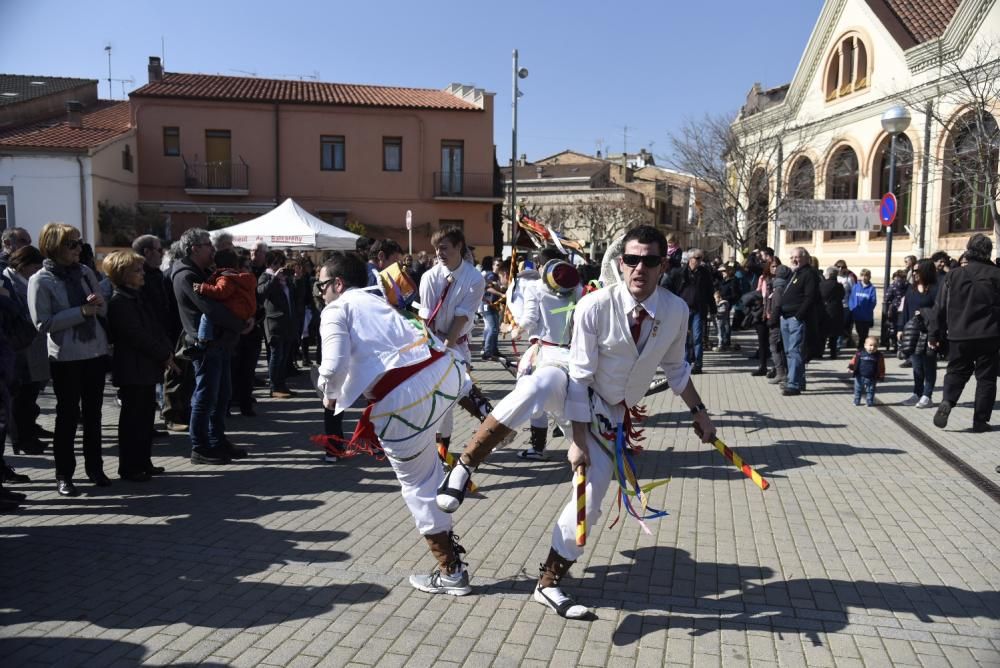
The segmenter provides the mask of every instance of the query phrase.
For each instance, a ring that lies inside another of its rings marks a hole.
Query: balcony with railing
[[[477,173],[461,171],[452,171],[448,172],[433,172],[434,199],[476,201],[503,202],[502,184],[498,185],[495,181],[493,172]]]
[[[184,160],[183,173],[185,193],[195,195],[222,195],[243,196],[249,194],[249,165],[240,157],[238,162],[226,161],[194,162],[190,163]]]

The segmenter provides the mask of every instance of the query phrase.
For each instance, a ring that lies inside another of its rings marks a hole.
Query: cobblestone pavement
[[[64,500],[55,494],[51,457],[7,456],[33,482],[13,487],[30,495],[20,512],[0,516],[0,662],[4,665],[354,665],[777,666],[1000,666],[1000,517],[996,503],[900,428],[901,415],[996,483],[1000,436],[969,433],[971,407],[960,404],[944,432],[931,426],[932,410],[853,407],[845,376],[846,359],[810,364],[807,393],[787,400],[761,378],[752,378],[744,354],[707,352],[704,374],[695,378],[725,440],[773,483],[764,493],[690,433],[687,409],[668,391],[648,397],[647,450],[638,460],[643,480],[671,477],[671,484],[653,491],[651,504],[672,514],[651,524],[648,536],[629,518],[608,529],[612,496],[566,586],[596,610],[597,621],[564,621],[529,599],[555,516],[571,494],[564,441],[554,443],[551,462],[522,462],[511,449],[500,452],[476,475],[483,495],[469,499],[455,518],[473,573],[474,595],[462,598],[433,596],[410,589],[406,576],[434,565],[406,510],[389,465],[366,458],[326,465],[307,437],[322,427],[318,400],[304,392],[291,401],[260,400],[260,418],[231,418],[231,438],[251,449],[252,457],[226,467],[191,466],[186,437],[173,435],[154,446],[155,461],[169,471],[149,484],[119,482],[104,490],[81,480],[82,497]],[[480,363],[473,375],[495,400],[512,386],[512,378],[496,364]],[[893,361],[878,398],[890,404],[907,396],[910,372]],[[105,414],[105,470],[114,474],[116,410],[109,391]],[[454,442],[461,445],[472,433],[473,422],[460,416]],[[43,423],[51,428],[51,394],[45,394]]]

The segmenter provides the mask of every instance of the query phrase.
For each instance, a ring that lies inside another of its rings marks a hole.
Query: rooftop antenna
[[[111,61],[112,47],[109,42],[104,48],[104,50],[107,54],[108,60],[108,75],[109,95],[109,99],[113,99],[112,80],[111,65]]]

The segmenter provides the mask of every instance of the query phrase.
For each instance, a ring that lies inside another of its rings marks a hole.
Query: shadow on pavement
[[[693,561],[687,551],[660,546],[621,552],[631,563],[592,567],[586,571],[597,576],[598,584],[607,587],[606,582],[628,578],[641,591],[658,590],[648,595],[648,606],[625,601],[625,609],[654,606],[668,610],[667,614],[644,615],[634,611],[625,617],[613,634],[613,643],[618,646],[630,645],[646,634],[669,627],[689,629],[692,636],[725,630],[759,630],[802,633],[815,645],[820,645],[819,632],[834,633],[849,626],[848,615],[856,611],[871,613],[880,610],[895,614],[911,614],[924,623],[934,622],[934,618],[980,618],[1000,621],[1000,591],[969,591],[949,586],[804,578],[758,584],[749,581],[766,579],[774,575],[769,568]]]
[[[13,638],[0,638],[0,656],[13,665],[39,664],[72,666],[93,665],[136,665],[141,664],[149,653],[143,645],[129,642],[106,639],[94,639],[52,636],[22,637]],[[223,668],[228,664],[206,661],[200,661],[196,663],[171,662],[170,665],[177,668],[200,666],[210,668]]]

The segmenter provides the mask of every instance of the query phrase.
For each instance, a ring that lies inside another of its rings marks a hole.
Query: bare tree
[[[928,100],[927,89],[920,89],[900,95],[906,106],[930,116],[931,122],[948,133],[943,154],[928,153],[942,179],[944,204],[942,215],[949,219],[958,218],[960,230],[991,230],[994,237],[994,246],[1000,248],[1000,212],[997,207],[1000,194],[1000,130],[995,115],[1000,109],[1000,43],[996,41],[975,46],[965,63],[939,55],[939,76],[931,91],[932,99]]]
[[[696,178],[698,182],[698,197],[704,236],[720,238],[744,255],[753,247],[766,244],[768,224],[776,218],[777,200],[769,189],[777,182],[776,175],[781,151],[779,137],[785,142],[784,151],[790,155],[792,150],[782,129],[760,124],[755,125],[752,118],[735,126],[736,115],[707,115],[700,119],[689,119],[669,138],[672,154],[664,159],[671,166]]]
[[[630,191],[625,191],[625,198],[597,197],[578,201],[574,208],[578,218],[589,232],[591,259],[598,260],[605,247],[621,234],[638,225],[651,222],[651,212],[643,206],[641,202],[630,196]],[[641,195],[635,194],[641,199]]]

